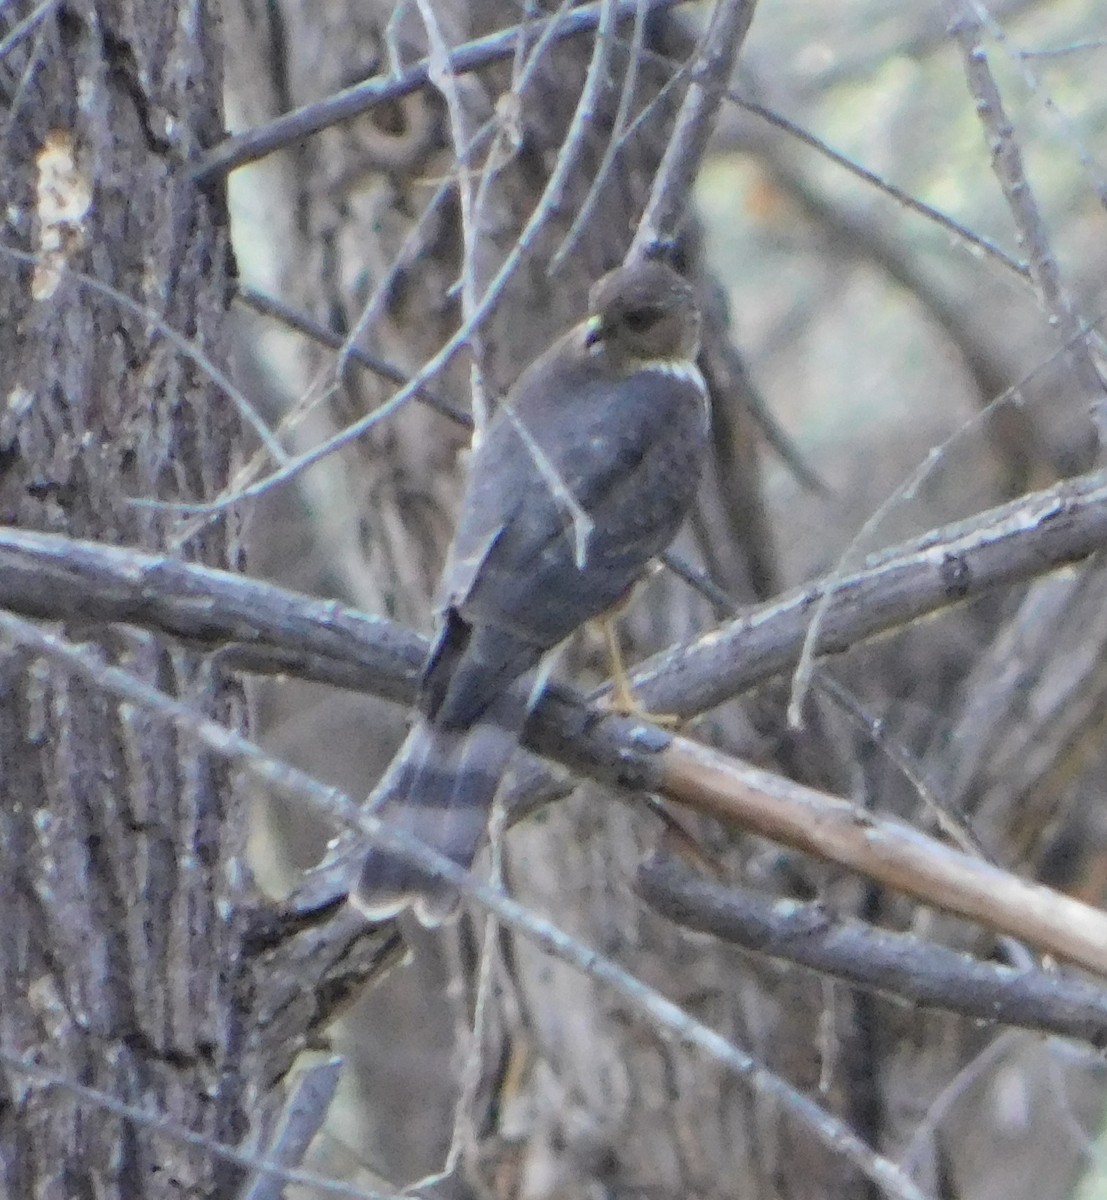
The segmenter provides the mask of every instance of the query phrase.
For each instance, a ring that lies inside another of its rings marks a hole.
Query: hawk
[[[676,535],[694,499],[709,438],[707,392],[696,363],[701,317],[691,285],[666,264],[648,260],[629,263],[600,278],[591,291],[588,317],[561,337],[522,374],[479,437],[442,583],[438,631],[420,679],[416,723],[369,802],[372,811],[468,868],[483,837],[494,797],[533,701],[538,666],[543,658],[583,624],[615,607]],[[381,847],[370,848],[351,899],[370,919],[381,920],[412,904],[423,924],[436,924],[453,910],[457,895],[440,880]]]

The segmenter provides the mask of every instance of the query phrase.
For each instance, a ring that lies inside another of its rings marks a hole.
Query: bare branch
[[[904,822],[885,816],[877,817],[852,804],[758,769],[683,738],[676,738],[662,753],[659,789],[668,797],[727,822],[832,861],[943,910],[975,920],[1080,965],[1107,979],[1107,915],[1042,885],[1032,883],[929,838]]]
[[[247,287],[239,287],[236,297],[242,304],[265,316],[271,317],[322,345],[343,352],[364,368],[399,386],[405,385],[409,380],[409,373],[360,346],[350,344],[348,339],[332,331],[309,315],[293,308],[285,302]],[[470,414],[426,386],[420,386],[414,395],[419,400],[459,425],[471,429],[474,423]]]
[[[1075,375],[1091,399],[1103,393],[1103,383],[1089,353],[1080,321],[1063,286],[1059,267],[1051,246],[1047,228],[1030,186],[1013,126],[1005,111],[1000,93],[981,45],[983,28],[973,5],[965,0],[949,0],[952,17],[951,31],[961,48],[969,87],[991,151],[993,169],[1001,185],[1018,232],[1020,243],[1028,253],[1030,275],[1045,307],[1062,338],[1066,342]]]
[[[1026,496],[873,556],[853,575],[823,577],[754,608],[688,644],[674,647],[640,664],[631,680],[648,708],[689,717],[708,710],[793,666],[799,656],[811,611],[827,593],[830,598],[820,653],[828,656],[931,613],[1088,557],[1107,543],[1107,478],[1096,472]],[[371,617],[333,601],[323,601],[237,575],[150,554],[47,534],[0,527],[0,605],[33,617],[130,623],[221,650],[229,666],[261,673],[288,673],[409,703],[426,648],[425,640],[385,619]]]
[[[22,39],[35,29],[40,22],[57,4],[59,0],[44,0],[26,17],[15,26],[11,31],[0,43],[0,60],[7,56]]]
[[[299,1167],[312,1140],[321,1128],[337,1088],[343,1064],[341,1059],[334,1058],[312,1065],[300,1074],[280,1116],[280,1122],[265,1160],[284,1166]],[[280,1200],[288,1180],[263,1167],[251,1173],[251,1178],[241,1193],[241,1200]]]
[[[966,1017],[1075,1037],[1099,1049],[1107,1045],[1107,991],[1053,971],[1015,969],[982,961],[911,935],[880,930],[858,920],[839,917],[823,905],[764,895],[751,889],[720,885],[688,870],[673,859],[657,859],[643,864],[638,877],[638,889],[643,898],[669,919],[757,954],[796,963],[862,988],[925,1007],[956,1013]]]
[[[735,59],[747,32],[755,10],[755,0],[722,0],[716,6],[693,68],[691,81],[653,185],[649,202],[637,229],[630,254],[643,254],[652,247],[670,241],[681,228],[686,214],[691,187],[707,146]]]
[[[709,709],[796,664],[815,608],[827,598],[818,650],[820,657],[840,653],[861,641],[996,588],[1024,582],[1047,570],[1088,557],[1107,545],[1107,477],[1094,472],[932,531],[902,546],[869,556],[856,572],[826,576],[744,612],[741,617],[685,645],[672,648],[642,663],[631,677],[636,691],[650,710],[690,716]]]
[[[946,847],[898,822],[873,818],[838,798],[816,793],[635,721],[600,716],[583,708],[570,690],[551,686],[527,734],[527,742],[539,751],[610,784],[655,792],[850,867],[939,907],[960,913],[1101,971],[1107,958],[1107,918]],[[964,522],[881,557],[866,572],[831,583],[827,649],[834,650],[997,584],[1024,578],[1098,549],[1107,533],[1107,480],[1094,475],[993,510],[989,522]],[[221,574],[113,549],[76,544],[79,586],[75,584],[66,540],[12,531],[0,543],[0,576],[11,604],[41,616],[49,605],[106,619],[145,619],[159,612],[162,631],[210,639],[219,627],[213,607],[194,589],[221,582]],[[290,656],[289,622],[321,658],[340,651],[348,663],[361,663],[394,698],[410,693],[422,643],[388,624],[355,617],[336,606],[269,597],[262,586],[229,576],[236,606],[222,628],[234,638],[249,633],[242,655],[262,655]],[[799,654],[805,615],[824,593],[817,584],[665,656],[643,684],[646,701],[671,699],[677,712],[700,711],[785,664],[781,659]],[[193,581],[186,601],[152,595],[159,573]],[[789,637],[769,638],[759,659],[740,661],[743,641],[758,641],[757,630],[779,623]],[[110,563],[114,592],[90,587],[88,569]],[[359,631],[373,639],[371,652],[355,650]],[[376,658],[382,633],[386,654]]]
[[[946,214],[913,196],[887,179],[832,147],[828,143],[772,110],[731,91],[727,98],[738,107],[758,117],[815,150],[820,154],[886,195],[906,209],[917,213],[954,236],[957,241],[970,248],[978,250],[1013,273],[1028,281],[1032,276],[1027,264],[1016,261],[994,242]]]
[[[247,133],[228,138],[206,153],[192,168],[192,178],[199,183],[207,183],[283,147],[297,143],[331,125],[352,118],[385,101],[399,99],[427,85],[430,79],[430,61],[422,60],[397,76],[374,77],[315,104],[308,105]],[[557,41],[594,30],[600,18],[604,0],[599,0],[545,20],[528,22],[470,42],[451,51],[449,67],[453,74],[462,74],[515,55],[518,44],[550,33]],[[650,14],[661,12],[687,0],[646,0]],[[639,0],[619,0],[619,19],[635,15]]]
[[[0,590],[7,589],[0,602],[12,609],[34,617],[129,623],[158,630],[201,646],[220,648],[229,665],[265,673],[285,671],[409,703],[425,652],[423,639],[383,619],[371,617],[331,601],[320,601],[237,575],[165,557],[23,530],[8,530],[0,534],[0,556],[7,561]]]

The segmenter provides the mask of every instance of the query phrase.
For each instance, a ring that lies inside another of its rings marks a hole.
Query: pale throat
[[[706,394],[706,384],[702,374],[696,363],[690,359],[680,358],[676,359],[628,358],[627,361],[635,370],[661,374],[693,386],[702,393]]]
[[[592,335],[602,332],[603,320],[599,315],[592,315],[585,324],[584,343],[589,357],[608,355],[624,369],[657,373],[694,386],[706,394],[706,384],[695,361],[696,349],[687,352],[680,350],[677,357],[665,357],[650,355],[640,355],[627,351],[613,353],[611,345],[603,339],[592,340]]]

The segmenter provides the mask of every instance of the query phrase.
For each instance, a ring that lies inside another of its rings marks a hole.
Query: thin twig
[[[427,35],[429,50],[427,58],[429,81],[441,92],[446,104],[457,165],[456,192],[459,202],[462,245],[461,286],[463,322],[467,321],[476,307],[481,287],[478,271],[481,244],[480,213],[482,205],[478,204],[478,188],[474,187],[465,151],[480,133],[469,130],[474,121],[475,93],[480,87],[472,80],[462,80],[453,67],[453,49],[447,42],[431,0],[415,0]],[[489,411],[484,379],[484,343],[478,329],[470,341],[469,372],[472,410],[478,432],[484,427]],[[490,164],[487,160],[482,170],[482,180],[487,177]],[[485,191],[479,188],[480,199]]]
[[[987,850],[976,833],[944,799],[936,794],[926,778],[922,766],[908,749],[896,738],[888,735],[884,722],[867,711],[854,694],[824,668],[815,676],[814,685],[816,690],[830,698],[864,733],[895,767],[910,785],[939,829],[965,852],[994,864],[997,856]]]
[[[943,1088],[929,1106],[924,1119],[919,1123],[902,1155],[905,1168],[916,1172],[924,1161],[924,1150],[933,1147],[944,1122],[949,1118],[957,1102],[963,1099],[967,1091],[975,1085],[1007,1055],[1023,1044],[1023,1040],[1014,1030],[1005,1030],[970,1059]]]
[[[951,234],[959,242],[978,251],[1025,280],[1032,278],[1027,264],[1016,261],[996,244],[948,215],[918,199],[877,173],[861,165],[847,155],[834,149],[827,143],[781,115],[734,92],[728,92],[728,99],[738,107],[758,117],[815,150],[821,155],[890,197],[903,207],[920,215]]]
[[[154,329],[215,384],[232,402],[245,423],[255,431],[276,464],[288,464],[289,457],[255,407],[229,377],[197,343],[185,337],[151,306],[138,301],[111,285],[86,273],[62,266],[51,265],[51,269],[79,286],[104,296]],[[30,265],[39,265],[42,261],[41,255],[25,252],[0,241],[0,253],[17,262]]]
[[[52,8],[56,7],[58,0],[43,0],[29,15],[16,25],[0,43],[0,60],[7,56],[22,39],[33,30]]]
[[[437,220],[441,220],[441,211],[454,192],[456,181],[454,174],[446,171],[413,225],[407,232],[393,260],[374,285],[372,293],[367,297],[342,346],[337,366],[339,373],[344,370],[348,359],[355,356],[354,350],[363,333],[374,325],[395,289],[400,274],[426,251],[431,230]],[[498,127],[494,116],[484,123],[465,147],[455,147],[457,172],[460,177]],[[407,376],[397,382],[407,382]]]
[[[951,34],[960,46],[970,91],[991,151],[993,170],[1000,183],[1018,233],[1019,243],[1027,251],[1030,276],[1040,297],[1067,348],[1070,364],[1089,400],[1102,395],[1104,386],[1088,349],[1085,333],[1061,279],[1060,269],[1050,243],[1048,231],[1029,182],[1014,128],[1006,113],[982,43],[984,30],[974,5],[967,0],[950,0]]]
[[[978,411],[942,443],[933,447],[902,483],[868,517],[840,555],[836,569],[844,575],[859,557],[869,538],[897,506],[912,499],[937,465],[942,462],[947,448],[972,431],[981,427],[1005,404],[1021,394],[1025,380],[1017,383]],[[802,707],[824,634],[823,625],[831,598],[828,591],[819,600],[808,622],[803,651],[794,672],[788,709],[788,723],[794,727],[802,726]],[[1084,344],[1088,329],[1082,326],[1058,354],[1070,349],[1076,339]]]
[[[1005,49],[1007,55],[1020,72],[1028,88],[1036,94],[1076,153],[1101,204],[1107,207],[1107,185],[1094,156],[1085,145],[1069,119],[1046,89],[1031,65],[1034,55],[1012,46],[998,15],[981,5],[977,5],[977,13],[997,43]]]
[[[380,1192],[333,1179],[314,1172],[291,1168],[219,1141],[208,1134],[200,1133],[160,1113],[126,1103],[109,1093],[80,1083],[4,1047],[0,1047],[0,1061],[8,1070],[21,1076],[28,1088],[47,1088],[54,1089],[118,1117],[151,1133],[184,1145],[196,1147],[215,1157],[254,1171],[262,1171],[289,1184],[300,1184],[310,1189],[309,1193],[347,1198],[351,1200],[408,1200],[397,1192]]]
[[[330,126],[363,113],[378,104],[401,98],[427,85],[431,65],[425,58],[397,76],[376,77],[285,115],[265,125],[224,140],[201,157],[191,168],[192,179],[201,184],[207,183],[279,149],[299,142]],[[502,30],[456,48],[450,55],[450,69],[457,74],[473,71],[514,55],[520,40],[543,36],[549,27],[551,37],[560,40],[592,31],[600,19],[602,0],[547,18]],[[651,16],[688,0],[647,0]],[[636,10],[638,0],[619,0],[619,17],[630,17]]]
[[[398,386],[406,385],[410,377],[409,373],[379,356],[357,346],[347,346],[347,339],[331,330],[318,321],[281,300],[264,294],[241,284],[236,291],[236,298],[244,305],[265,316],[271,317],[320,344],[335,350],[345,350],[357,364]],[[413,397],[463,427],[472,428],[473,422],[470,414],[428,387],[421,386]]]
[[[554,275],[575,248],[601,196],[609,172],[621,145],[621,136],[633,102],[645,33],[646,0],[638,0],[634,16],[634,26],[619,101],[601,161],[594,174],[587,193],[559,247],[551,256],[547,270],[549,275]]]
[[[1018,58],[1025,59],[1062,57],[1077,53],[1107,49],[1107,39],[1092,39],[1052,48],[1040,48],[1035,50],[1021,49],[1017,51]]]

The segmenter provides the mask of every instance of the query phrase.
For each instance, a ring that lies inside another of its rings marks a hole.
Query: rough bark
[[[198,501],[222,490],[236,468],[241,423],[230,398],[212,380],[207,363],[226,367],[225,317],[233,269],[222,193],[191,187],[181,165],[221,134],[221,55],[219,25],[207,5],[86,0],[42,12],[0,63],[5,168],[0,187],[7,220],[0,258],[0,352],[5,402],[0,425],[0,521],[175,553],[216,566],[239,561],[235,520],[220,516],[176,543],[176,515],[131,500]],[[54,1077],[90,1087],[212,1139],[236,1142],[244,1129],[243,1079],[227,1066],[239,1039],[234,1002],[244,806],[227,769],[164,724],[8,644],[0,650],[0,747],[5,794],[0,813],[0,1046]],[[13,1198],[216,1195],[226,1167],[211,1152],[153,1132],[40,1077],[0,1064],[0,1192]],[[198,658],[131,629],[97,630],[72,620],[60,632],[96,644],[103,656],[232,726],[245,719],[240,689]],[[7,35],[35,5],[5,5],[0,31]]]

